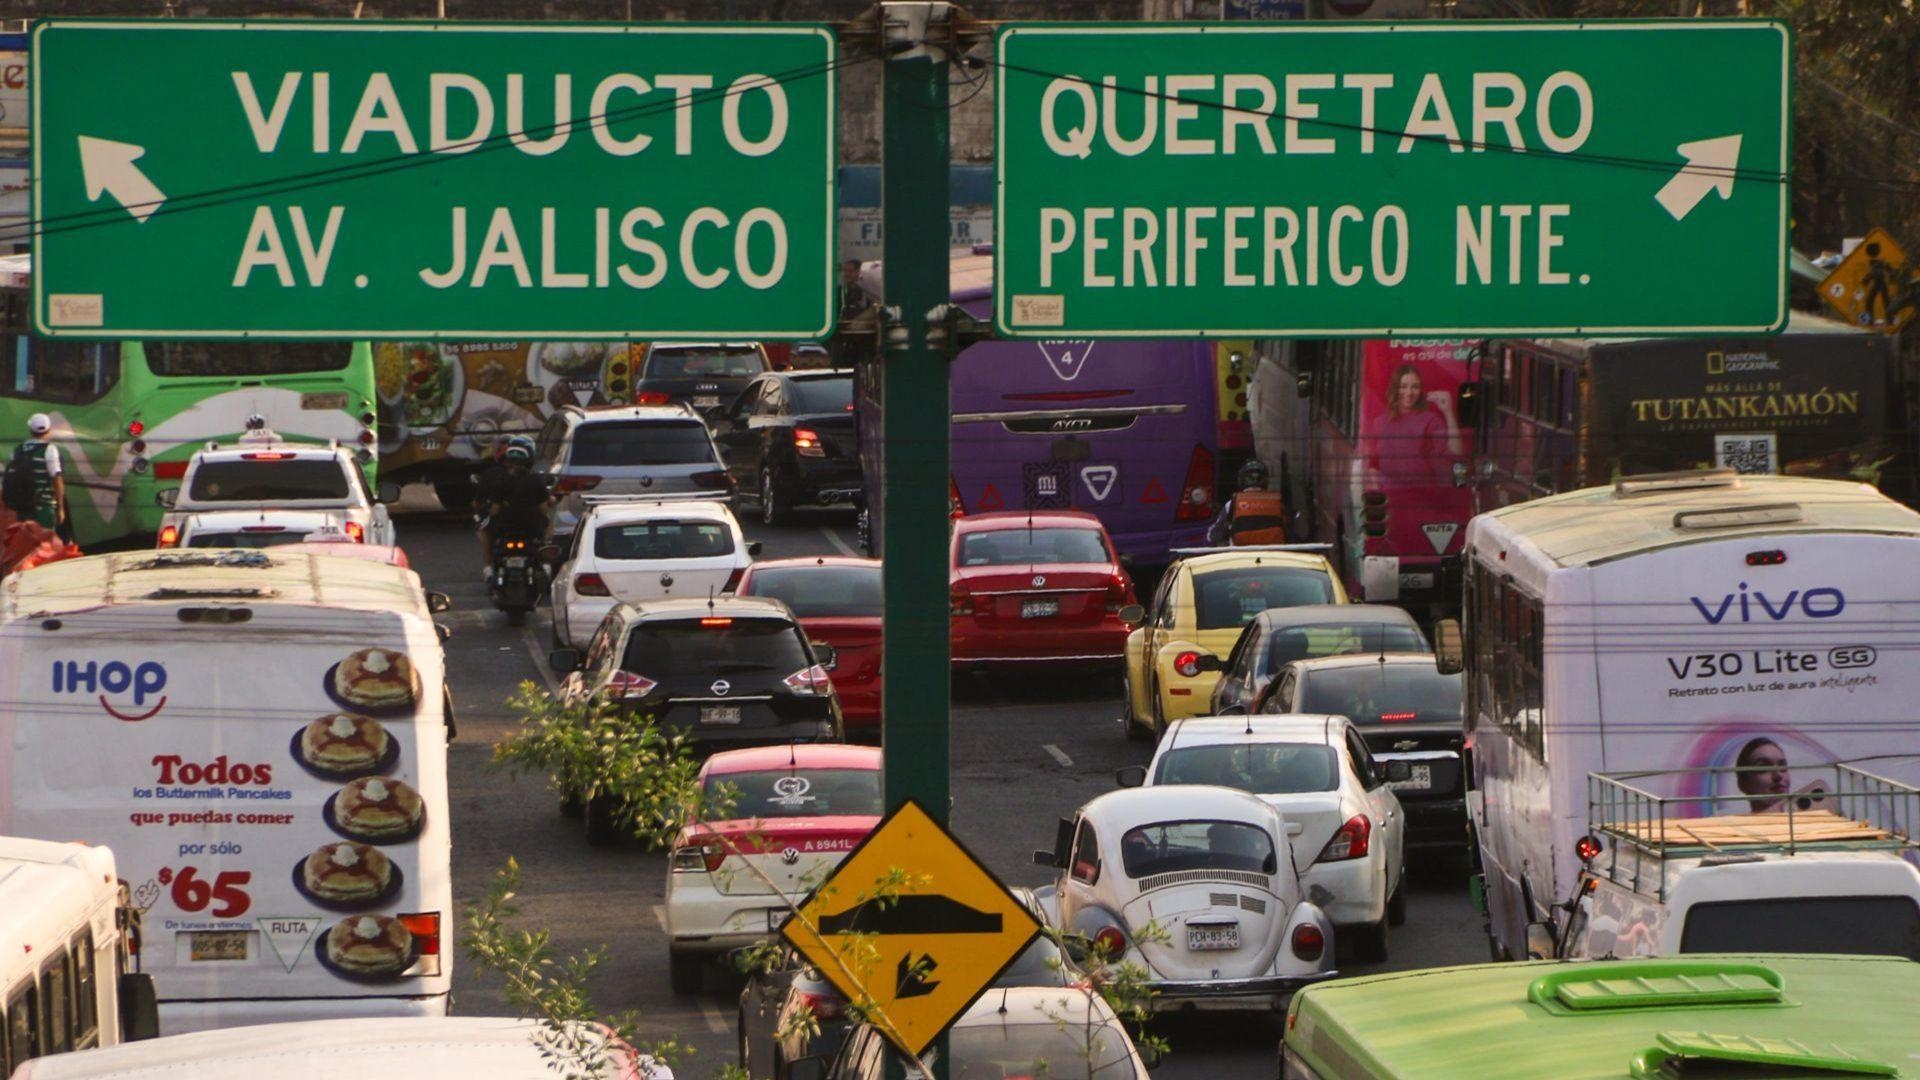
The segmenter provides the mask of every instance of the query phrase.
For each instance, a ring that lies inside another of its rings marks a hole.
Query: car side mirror
[[[155,491],[155,501],[161,508],[172,509],[176,504],[179,493],[179,488],[168,488]]]
[[[446,593],[435,591],[430,591],[426,593],[427,606],[430,613],[442,613],[451,609],[452,605],[451,599]]]
[[[1412,766],[1405,760],[1390,760],[1385,762],[1385,779],[1391,783],[1402,783],[1412,778]]]
[[[1464,666],[1463,636],[1460,623],[1454,619],[1443,619],[1436,622],[1434,628],[1436,670],[1443,675],[1460,674]]]
[[[1146,766],[1140,765],[1134,765],[1121,768],[1115,771],[1115,780],[1118,786],[1125,788],[1143,787],[1147,774]]]
[[[1033,865],[1052,868],[1056,866],[1056,856],[1053,851],[1036,849],[1032,853],[1031,860]]]
[[[124,1041],[138,1041],[156,1038],[160,1032],[157,1009],[157,993],[153,974],[144,972],[121,974],[119,984],[119,1004],[123,1027]]]
[[[447,642],[453,635],[452,629],[444,624],[436,623],[434,625],[438,640],[443,644]]]
[[[829,644],[813,642],[810,645],[817,663],[829,672],[837,669],[837,649]]]
[[[787,1063],[786,1076],[788,1080],[824,1080],[826,1073],[826,1061],[819,1057],[803,1057]]]
[[[375,492],[377,502],[381,504],[391,504],[399,502],[403,494],[401,486],[391,481],[379,483]]]
[[[758,541],[750,541],[746,546],[747,554],[751,557],[758,557],[761,553],[763,549],[762,543]]]
[[[1200,653],[1194,662],[1198,672],[1224,672],[1224,665],[1219,657],[1206,653]]]
[[[1130,627],[1137,627],[1144,623],[1146,617],[1145,608],[1141,605],[1136,603],[1123,606],[1117,614],[1119,621]]]
[[[549,666],[555,673],[564,674],[580,670],[581,655],[579,650],[570,648],[551,650],[548,657]]]

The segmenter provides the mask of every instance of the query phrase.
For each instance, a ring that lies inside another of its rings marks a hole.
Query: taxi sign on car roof
[[[781,934],[849,1000],[869,1006],[877,1026],[906,1054],[919,1057],[1037,937],[1041,928],[1030,911],[979,861],[911,799],[894,810],[837,868],[782,926]]]

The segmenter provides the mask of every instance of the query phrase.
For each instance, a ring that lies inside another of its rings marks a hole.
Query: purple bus
[[[986,340],[964,347],[951,366],[952,466],[950,493],[956,515],[1006,510],[1083,510],[1099,516],[1118,548],[1137,567],[1162,567],[1175,547],[1200,545],[1219,503],[1220,418],[1215,344],[1205,341],[1070,340],[1031,342]],[[984,326],[991,322],[992,258],[987,248],[955,252],[950,271],[952,301]],[[862,364],[860,402],[861,447],[869,507],[877,507],[880,480],[879,411],[881,397],[871,362]],[[879,553],[878,513],[862,514],[870,552]],[[870,264],[862,283],[877,294],[878,264]]]

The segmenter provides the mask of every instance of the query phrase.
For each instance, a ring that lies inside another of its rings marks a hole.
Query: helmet
[[[51,428],[51,418],[45,413],[38,412],[31,415],[27,422],[29,433],[36,436],[48,433]]]
[[[1262,461],[1255,459],[1242,464],[1238,474],[1238,488],[1242,490],[1265,490],[1269,484],[1269,471]]]
[[[530,447],[523,445],[518,442],[510,442],[505,449],[502,456],[505,462],[524,465],[531,463],[533,455]]]
[[[518,448],[524,451],[530,460],[535,451],[535,442],[531,437],[524,435],[512,435],[506,441],[508,449]]]

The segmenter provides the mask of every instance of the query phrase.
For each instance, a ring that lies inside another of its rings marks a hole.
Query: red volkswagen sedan
[[[951,546],[950,607],[953,662],[962,666],[1040,661],[1105,663],[1121,661],[1129,627],[1118,618],[1121,609],[1136,602],[1131,581],[1098,517],[1072,510],[975,514],[955,520]]]
[[[873,559],[849,557],[813,557],[759,561],[750,566],[736,588],[736,594],[775,598],[792,609],[808,639],[833,646],[837,653],[830,677],[839,698],[845,727],[849,737],[877,739],[880,735],[882,612],[881,562]]]

